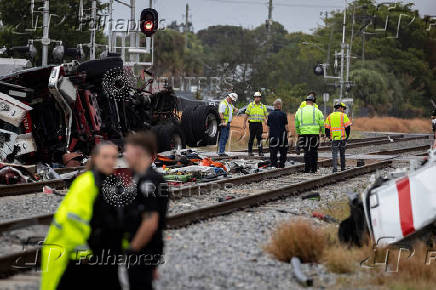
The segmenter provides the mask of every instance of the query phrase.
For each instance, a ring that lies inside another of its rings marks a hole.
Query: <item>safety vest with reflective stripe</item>
[[[299,135],[315,134],[324,133],[324,117],[321,111],[314,106],[310,105],[306,105],[298,110],[295,115],[295,121],[296,133]]]
[[[300,108],[302,108],[306,106],[306,101],[305,101],[301,102],[299,109]],[[317,108],[318,108],[318,105],[316,104],[313,105]]]
[[[261,103],[258,105],[255,104],[255,102],[251,102],[247,107],[245,114],[247,114],[249,118],[249,122],[263,122],[268,113],[267,112],[267,108]]]
[[[330,129],[330,138],[333,140],[343,140],[347,138],[345,128],[351,125],[352,124],[347,115],[344,113],[337,111],[332,113],[328,116],[324,127]]]
[[[91,171],[87,171],[75,179],[66,195],[55,214],[42,248],[42,269],[41,290],[48,290],[56,289],[70,259],[79,259],[82,257],[86,257],[92,254],[87,243],[91,230],[89,223],[93,214],[93,208],[95,199],[98,193],[98,189],[95,183],[94,175]]]
[[[224,104],[226,107],[226,108],[223,114],[224,118],[224,121],[227,122],[229,121],[229,110],[232,110],[233,113],[233,105],[228,103],[227,100],[228,99],[223,99],[225,100],[222,100],[220,104]]]

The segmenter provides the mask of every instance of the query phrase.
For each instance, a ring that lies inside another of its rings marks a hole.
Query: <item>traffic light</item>
[[[155,9],[149,8],[142,10],[140,19],[141,31],[148,37],[150,37],[157,31],[158,27],[158,13]]]
[[[314,68],[313,70],[315,75],[316,75],[320,76],[324,74],[324,69],[322,64],[317,64]]]

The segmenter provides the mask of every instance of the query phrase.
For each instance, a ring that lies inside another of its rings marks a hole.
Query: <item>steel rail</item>
[[[304,164],[281,169],[274,169],[269,171],[256,173],[228,179],[223,179],[208,183],[202,183],[197,185],[182,187],[184,188],[170,188],[170,199],[179,199],[185,196],[192,196],[204,194],[216,189],[223,189],[229,185],[236,185],[259,182],[265,179],[269,179],[291,174],[304,170]],[[16,219],[6,222],[0,223],[0,232],[9,231],[18,229],[34,225],[46,225],[50,224],[53,216],[53,214],[44,215],[20,219]],[[331,163],[331,159],[319,161],[319,166],[329,166]]]
[[[260,182],[265,179],[269,179],[276,178],[282,176],[292,174],[304,170],[304,164],[278,169],[274,169],[264,172],[249,174],[233,178],[217,180],[217,181],[206,183],[202,183],[195,185],[178,188],[171,187],[170,191],[170,195],[172,199],[179,199],[186,196],[190,196],[204,194],[213,190],[223,188],[227,185],[238,185],[257,182]],[[327,167],[331,165],[331,159],[327,159],[318,161],[318,166],[323,167]]]
[[[56,189],[64,189],[66,186],[65,180],[50,180],[32,183],[25,184],[9,185],[0,185],[0,197],[9,196],[13,196],[36,193],[41,192],[43,187],[46,185]],[[427,135],[408,137],[404,138],[400,137],[405,135],[399,135],[390,138],[395,142],[391,142],[387,137],[374,137],[377,138],[383,138],[380,140],[375,140],[371,141],[359,142],[347,144],[348,149],[368,146],[402,142],[413,140],[425,139],[429,139],[431,135]],[[246,156],[230,156],[228,157],[213,157],[214,160],[236,159]],[[320,151],[327,151],[331,150],[331,146],[322,146],[317,149]],[[175,190],[176,196],[180,196],[178,190]],[[70,171],[70,169],[65,169],[66,173]],[[183,189],[182,191],[186,191],[189,189]],[[203,187],[207,189],[207,186]],[[242,151],[236,151],[239,152],[244,152]]]
[[[420,146],[411,147],[396,149],[390,150],[386,150],[371,152],[367,154],[369,155],[390,155],[404,153],[414,151],[419,151],[423,150],[430,149],[430,145],[424,145]]]
[[[338,182],[390,166],[393,161],[382,161],[368,165],[351,169],[337,173],[291,185],[281,187],[245,197],[238,198],[225,202],[179,214],[174,215],[167,217],[167,229],[171,229],[183,227],[204,220],[234,212],[243,209],[256,206],[264,203],[277,200],[285,197],[296,196],[306,191]],[[30,269],[27,267],[20,267],[18,261],[33,261],[30,266],[37,266],[40,256],[40,248],[33,248],[22,252],[9,254],[0,258],[0,276],[10,275],[12,273],[21,270]],[[45,215],[37,218],[38,224],[48,224],[53,215]]]
[[[292,185],[285,186],[270,190],[264,191],[260,193],[249,196],[234,199],[210,206],[174,215],[167,218],[167,228],[176,228],[185,226],[203,220],[233,212],[237,210],[255,206],[263,203],[280,199],[286,197],[299,195],[300,193],[323,186],[331,184],[350,178],[375,171],[375,170],[391,166],[392,160],[378,162],[368,165],[347,170],[322,177],[305,181]]]
[[[409,137],[397,139],[391,138],[393,142],[388,139],[372,141],[365,142],[361,142],[349,144],[347,144],[347,149],[364,147],[374,145],[380,145],[387,144],[404,142],[414,140],[429,139],[430,136],[424,135],[426,136],[421,136]],[[318,151],[327,151],[331,150],[331,146],[322,146],[318,148]]]
[[[66,187],[66,182],[62,179],[56,179],[52,180],[40,181],[38,182],[21,184],[9,185],[0,185],[0,197],[9,196],[14,196],[26,194],[37,193],[42,192],[43,186],[48,186],[55,189],[62,189]]]

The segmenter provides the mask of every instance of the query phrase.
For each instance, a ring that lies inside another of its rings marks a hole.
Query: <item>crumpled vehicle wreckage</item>
[[[409,245],[418,239],[432,245],[436,242],[436,189],[434,181],[436,174],[436,148],[434,148],[422,163],[417,165],[412,162],[410,170],[397,170],[386,176],[373,175],[372,182],[361,195],[355,194],[349,195],[351,213],[350,217],[341,222],[338,233],[339,238],[342,242],[357,246],[361,246],[369,233],[374,245],[383,246],[398,244]]]
[[[178,111],[177,98],[172,89],[168,88],[153,94],[146,89],[150,83],[138,88],[136,79],[128,69],[123,67],[123,63],[120,57],[109,57],[99,60],[92,60],[81,63],[75,61],[57,66],[52,65],[24,70],[0,78],[0,162],[15,162],[23,164],[34,164],[38,162],[53,164],[58,163],[62,166],[78,166],[95,145],[105,138],[121,145],[123,139],[130,131],[154,130],[158,138],[159,152],[190,146],[202,146],[215,144],[219,129],[220,117],[215,107],[204,104],[197,104],[184,110],[183,115]]]

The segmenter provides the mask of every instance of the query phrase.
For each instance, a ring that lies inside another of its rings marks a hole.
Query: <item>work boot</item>
[[[332,172],[333,173],[337,173],[337,169],[333,169]]]
[[[264,155],[263,151],[259,151],[259,156],[261,157],[265,156]]]
[[[296,155],[300,155],[300,148],[301,147],[297,146],[295,148]]]
[[[250,157],[255,155],[251,152],[248,152],[248,156]]]
[[[220,153],[217,155],[221,157],[225,157],[230,156],[228,154],[224,153]]]

